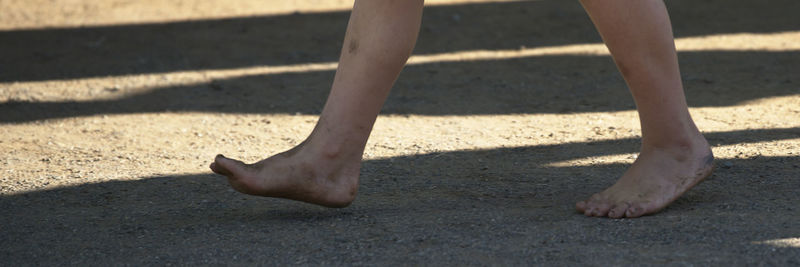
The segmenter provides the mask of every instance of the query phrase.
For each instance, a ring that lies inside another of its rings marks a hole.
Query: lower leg
[[[423,1],[360,0],[355,3],[348,26],[336,75],[327,101],[315,128],[306,140],[295,148],[253,164],[247,164],[218,155],[211,167],[214,172],[227,176],[233,188],[241,192],[254,195],[286,198],[333,207],[347,206],[354,198],[357,191],[362,154],[376,117],[392,86],[414,47],[421,19]]]
[[[588,200],[577,203],[576,208],[588,216],[635,217],[658,212],[711,173],[713,157],[708,144],[691,119],[684,95],[669,18],[662,0],[581,0],[583,5],[607,45],[635,100],[642,128],[642,148],[639,157],[615,185],[593,196]]]

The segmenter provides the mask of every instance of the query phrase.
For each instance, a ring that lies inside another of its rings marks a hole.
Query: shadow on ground
[[[345,264],[480,264],[525,265],[541,263],[576,264],[606,263],[628,265],[642,262],[675,264],[800,265],[800,248],[755,244],[760,241],[800,237],[800,211],[797,207],[800,167],[796,157],[761,157],[728,160],[711,178],[686,194],[663,213],[634,220],[589,219],[573,211],[573,203],[613,183],[626,166],[618,164],[565,167],[544,167],[548,163],[582,157],[637,151],[637,140],[620,140],[518,148],[449,152],[366,161],[363,167],[360,196],[352,206],[344,209],[328,209],[290,201],[245,196],[231,191],[222,177],[206,174],[151,177],[137,180],[104,182],[0,197],[0,236],[0,257],[5,262],[37,265],[132,264]],[[798,138],[800,128],[708,133],[711,143],[729,144]],[[562,151],[580,151],[581,155],[564,155]],[[560,149],[564,146],[581,146],[587,149]]]

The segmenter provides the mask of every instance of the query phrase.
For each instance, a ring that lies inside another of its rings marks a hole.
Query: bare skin
[[[234,189],[246,194],[292,199],[332,207],[348,206],[356,196],[361,158],[368,138],[378,113],[413,48],[420,25],[423,1],[357,0],[350,19],[337,71],[330,94],[316,127],[304,142],[291,150],[250,165],[218,155],[210,166],[214,172],[226,176]],[[577,203],[576,208],[587,216],[630,218],[658,212],[710,174],[713,158],[708,144],[691,119],[683,91],[669,19],[661,0],[582,0],[584,6],[607,45],[628,85],[637,105],[642,127],[642,146],[640,156],[616,184],[584,201]]]
[[[684,95],[670,21],[663,1],[656,0],[582,0],[582,4],[606,43],[635,100],[642,128],[642,145],[640,155],[633,164],[613,186],[575,205],[577,210],[588,216],[595,216],[617,218],[626,217],[631,218],[658,212],[712,173],[713,157],[709,145],[692,121]]]
[[[254,164],[247,164],[218,155],[210,167],[216,173],[227,176],[233,188],[243,193],[262,196],[286,198],[332,207],[343,207],[349,205],[354,199],[357,191],[362,155],[368,138],[378,114],[393,84],[411,53],[415,44],[421,20],[423,0],[360,0],[355,3],[347,29],[338,67],[330,94],[315,129],[304,142],[291,150],[271,157]]]

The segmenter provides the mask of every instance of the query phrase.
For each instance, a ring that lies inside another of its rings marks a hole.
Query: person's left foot
[[[595,194],[585,201],[578,202],[575,209],[587,216],[618,218],[626,217],[631,218],[657,213],[711,174],[713,167],[713,155],[705,139],[697,140],[696,145],[686,149],[676,149],[670,150],[653,148],[644,150],[633,164],[614,185],[599,193]]]
[[[322,155],[305,150],[305,142],[290,150],[273,156],[253,164],[248,164],[219,155],[214,160],[210,167],[213,172],[227,177],[230,184],[234,189],[242,193],[259,196],[291,199],[324,206],[337,208],[346,207],[354,200],[358,187],[358,182],[360,167],[360,153]]]

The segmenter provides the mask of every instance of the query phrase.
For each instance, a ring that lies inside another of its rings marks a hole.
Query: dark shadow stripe
[[[301,258],[310,263],[355,262],[386,264],[418,263],[422,264],[475,263],[475,258],[518,265],[534,262],[590,264],[601,258],[620,263],[660,262],[661,252],[670,261],[735,262],[770,263],[787,266],[800,255],[800,249],[783,249],[751,244],[756,241],[800,236],[796,203],[800,202],[797,157],[761,157],[754,159],[734,159],[730,168],[718,169],[714,177],[688,192],[662,214],[633,220],[590,219],[574,213],[572,203],[610,184],[626,167],[620,164],[555,168],[536,167],[522,160],[521,151],[499,149],[485,152],[447,152],[445,156],[419,155],[365,162],[359,197],[351,207],[344,209],[326,209],[290,201],[245,196],[231,191],[222,177],[206,174],[149,177],[144,179],[87,184],[0,197],[0,256],[7,265],[57,265],[67,262],[78,265],[149,264],[294,264]],[[621,259],[620,251],[630,251],[631,246],[654,249],[639,249]],[[434,255],[455,255],[451,260]],[[595,256],[585,257],[588,250]]]

